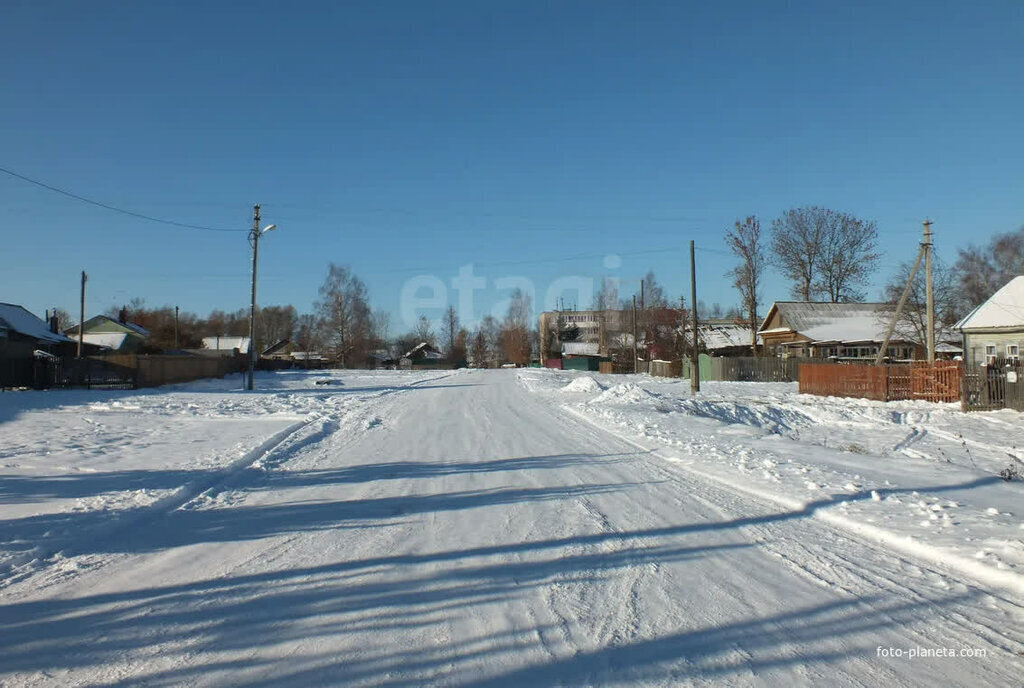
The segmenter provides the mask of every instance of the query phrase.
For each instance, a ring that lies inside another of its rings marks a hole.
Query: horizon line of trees
[[[256,308],[254,344],[258,352],[286,338],[296,350],[321,352],[343,367],[364,367],[374,353],[396,360],[423,341],[441,350],[451,362],[493,367],[508,362],[526,366],[540,347],[529,295],[516,289],[503,319],[488,315],[472,329],[463,326],[453,305],[448,307],[438,326],[423,316],[409,332],[392,335],[389,313],[371,310],[367,286],[349,267],[330,263],[311,311],[302,314],[292,305],[270,305]],[[870,278],[877,272],[879,256],[877,225],[846,213],[815,206],[790,209],[771,221],[767,234],[754,214],[737,221],[725,233],[725,243],[738,262],[726,273],[739,296],[739,305],[726,307],[697,301],[698,318],[726,318],[747,324],[755,333],[760,323],[766,269],[773,268],[789,281],[792,295],[801,300],[822,300],[833,303],[865,301]],[[948,328],[1016,275],[1024,274],[1024,226],[1017,230],[995,235],[986,245],[961,247],[953,264],[933,257],[933,282],[937,322]],[[635,296],[640,317],[637,333],[648,346],[663,352],[680,351],[687,345],[677,335],[690,315],[684,298],[673,303],[651,270],[634,293],[620,298],[618,283],[605,277],[592,296],[591,309],[605,312],[631,310]],[[177,348],[200,348],[203,336],[249,336],[248,308],[232,311],[212,310],[206,317],[180,310],[177,320]],[[175,349],[175,307],[148,307],[143,298],[133,298],[128,304],[109,308],[105,314],[116,319],[121,312],[150,332],[147,350]],[[912,286],[906,311],[897,328],[901,337],[924,340],[924,272],[920,270]],[[903,261],[881,288],[882,300],[894,304],[902,291],[913,261]],[[61,331],[75,324],[65,310],[55,309]],[[571,329],[559,326],[559,337],[572,337]]]
[[[790,282],[792,295],[802,301],[822,300],[833,303],[865,301],[870,278],[876,273],[880,256],[877,225],[845,213],[816,206],[789,209],[771,222],[769,236],[762,235],[760,222],[754,214],[738,221],[725,233],[726,244],[738,262],[727,274],[740,295],[741,309],[752,330],[756,332],[764,299],[762,286],[766,267],[773,267]],[[984,248],[972,244],[959,248],[955,262],[951,266],[933,253],[933,292],[936,320],[948,335],[951,327],[1015,276],[1024,274],[1024,229],[1023,225],[1017,230],[995,235]],[[925,341],[926,306],[924,270],[919,270],[912,285],[906,307],[897,325],[897,333],[906,338]],[[895,306],[907,282],[913,262],[908,256],[881,287],[881,299]]]

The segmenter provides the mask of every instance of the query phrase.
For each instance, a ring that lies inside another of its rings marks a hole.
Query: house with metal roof
[[[74,354],[76,344],[73,340],[55,330],[56,326],[52,327],[20,305],[0,302],[0,358],[31,358],[36,350],[54,354]]]
[[[1014,278],[954,326],[963,334],[963,347],[965,360],[971,363],[990,365],[1007,363],[1019,365],[1024,344],[1024,275]]]
[[[883,343],[888,324],[892,317],[894,307],[884,303],[774,302],[757,332],[766,353],[781,357],[831,358],[837,360],[873,360]],[[910,360],[923,358],[925,353],[921,343],[898,338],[890,341],[886,355],[892,360]]]
[[[149,331],[137,324],[128,321],[123,317],[116,319],[103,315],[98,315],[85,321],[82,327],[83,331],[82,337],[84,344],[100,349],[117,351],[123,353],[133,353],[140,351],[149,335]],[[79,324],[65,330],[65,334],[74,339],[78,338]]]

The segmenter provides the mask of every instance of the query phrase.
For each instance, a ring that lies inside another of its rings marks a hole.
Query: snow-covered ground
[[[604,376],[540,370],[276,373],[259,376],[257,392],[241,391],[239,377],[139,392],[26,392],[0,396],[0,685],[683,685],[1018,685],[1024,666],[1022,483],[998,478],[1023,444],[1024,428],[1013,413],[963,415],[944,405],[875,403],[802,397],[789,385],[709,384],[692,400],[685,383],[642,376]]]
[[[563,371],[533,370],[520,373],[522,383],[601,427],[615,431],[699,475],[790,508],[805,509],[822,518],[903,551],[959,568],[965,575],[1024,594],[1024,417],[1015,411],[963,414],[957,405],[922,402],[883,402],[798,395],[795,383],[704,382],[700,393],[692,397],[688,381],[643,375],[624,377]],[[1006,481],[999,475],[1004,471],[1015,471],[1022,479]]]

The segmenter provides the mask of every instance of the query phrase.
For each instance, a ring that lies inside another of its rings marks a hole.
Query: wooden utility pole
[[[639,319],[639,330],[644,334],[645,342],[645,350],[647,349],[646,345],[647,321],[645,306],[645,281],[643,278],[640,282],[641,289],[640,292]]]
[[[695,268],[695,251],[694,240],[690,240],[691,293],[691,316],[692,335],[691,370],[690,378],[691,382],[691,394],[695,394],[700,391],[699,368],[698,341],[698,324]]]
[[[76,357],[81,358],[83,353],[84,333],[85,311],[85,287],[87,279],[86,271],[81,271],[80,300],[80,317]]]
[[[637,330],[637,319],[636,296],[634,295],[632,300],[633,306],[633,363],[634,373],[638,373],[638,353]]]
[[[175,305],[174,337],[174,348],[177,350],[179,347],[179,307]]]
[[[934,305],[933,292],[932,259],[932,233],[930,229],[932,222],[926,219],[923,223],[924,235],[923,249],[925,253],[926,287],[926,315],[927,359],[929,363],[934,363],[935,359]]]

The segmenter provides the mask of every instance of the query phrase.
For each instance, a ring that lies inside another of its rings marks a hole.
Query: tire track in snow
[[[671,450],[663,447],[651,448],[634,439],[599,425],[586,415],[570,407],[562,406],[563,411],[648,453],[671,463],[705,485],[711,483],[735,495],[739,494],[801,513],[826,523],[851,535],[944,570],[952,570],[964,577],[998,589],[1012,592],[1018,598],[1024,597],[1024,576],[1013,571],[996,569],[935,546],[914,540],[877,526],[858,521],[828,509],[835,504],[823,504],[802,501],[742,484],[731,482],[693,466],[681,463]],[[834,500],[837,505],[842,500]]]
[[[562,407],[570,416],[610,434],[670,464],[671,468],[653,461],[644,462],[658,473],[679,484],[688,496],[720,511],[724,504],[731,512],[729,518],[751,513],[751,496],[758,503],[774,503],[817,519],[819,531],[827,535],[833,546],[812,548],[779,524],[769,521],[742,526],[766,552],[780,558],[789,569],[799,569],[802,575],[851,597],[862,598],[883,590],[937,610],[939,619],[945,615],[946,637],[953,638],[967,634],[983,639],[1013,655],[1024,641],[1022,634],[999,630],[1017,628],[1024,609],[1016,595],[997,597],[1009,610],[999,610],[1004,616],[984,624],[956,610],[946,599],[930,596],[916,583],[927,583],[934,578],[941,583],[929,587],[950,589],[945,571],[952,569],[966,578],[988,584],[995,589],[1015,593],[1018,574],[992,570],[997,583],[1006,583],[1002,574],[1007,574],[1009,585],[993,584],[982,571],[980,576],[971,575],[977,566],[969,562],[965,572],[942,551],[925,545],[923,554],[912,542],[905,552],[898,536],[871,525],[854,522],[846,516],[824,512],[809,505],[733,484],[681,463],[667,449],[652,449],[631,438],[607,429],[570,407]],[[902,567],[924,565],[916,577],[892,570],[874,570],[858,560],[847,558],[849,542],[861,547],[881,545],[908,558],[895,557],[892,561]],[[922,647],[934,643],[935,628],[908,632],[920,639]],[[962,596],[969,594],[968,587],[954,577],[953,591]],[[999,594],[982,588],[983,600]],[[894,624],[904,626],[902,621],[888,617]],[[711,497],[702,497],[700,491]]]
[[[353,395],[343,392],[326,396],[320,409],[281,430],[223,467],[182,485],[169,494],[147,505],[111,513],[107,520],[84,531],[71,532],[45,546],[38,545],[24,555],[11,561],[5,570],[0,571],[0,590],[50,570],[60,559],[73,559],[86,546],[91,548],[187,506],[203,495],[213,496],[223,493],[222,489],[249,469],[275,467],[290,457],[275,462],[272,457],[303,431],[320,422],[321,432],[297,445],[293,453],[322,441],[338,430],[343,419],[353,406],[380,399],[455,375],[457,371],[420,379],[405,385],[392,387],[374,392]],[[61,582],[82,572],[77,567],[59,572],[61,580],[44,583]],[[113,559],[91,562],[85,570],[95,570]],[[379,416],[367,420],[367,428],[381,424]],[[69,527],[74,528],[74,512],[67,514]],[[339,407],[335,401],[344,402]]]
[[[188,482],[169,494],[147,505],[125,512],[116,512],[105,522],[82,533],[75,533],[73,537],[54,542],[47,547],[38,546],[31,552],[31,559],[20,565],[16,563],[0,577],[0,589],[22,580],[45,569],[56,555],[69,549],[76,555],[75,550],[86,544],[94,545],[115,537],[127,530],[159,517],[183,506],[205,491],[216,488],[277,449],[296,433],[308,426],[316,418],[308,418],[291,424],[223,468],[202,479]],[[31,567],[33,561],[42,562],[41,566]]]

